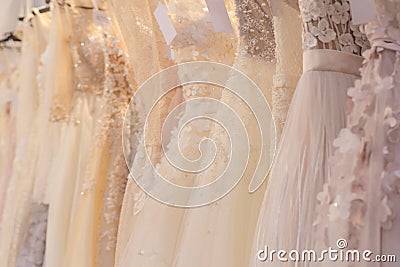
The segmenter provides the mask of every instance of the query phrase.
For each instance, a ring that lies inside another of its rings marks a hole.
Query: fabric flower
[[[374,88],[374,92],[377,94],[384,92],[384,91],[392,89],[394,86],[393,77],[389,76],[383,78],[379,77],[378,78],[377,84]]]
[[[336,2],[333,4],[334,8],[333,14],[331,16],[333,22],[337,24],[346,24],[349,20],[350,17],[349,12],[350,8],[349,3],[348,4],[345,0],[342,4],[338,2]]]
[[[386,107],[385,110],[384,117],[386,125],[387,124],[391,127],[392,127],[396,126],[397,122],[397,121],[394,115],[393,116],[393,112],[391,108],[390,107]]]
[[[344,199],[343,199],[341,195],[337,195],[333,203],[329,206],[329,216],[331,221],[334,221],[338,219],[346,219],[349,217],[350,213],[350,208],[351,204],[347,201]]]
[[[383,228],[386,229],[390,229],[392,225],[390,218],[390,217],[392,214],[391,208],[389,206],[388,201],[388,197],[385,195],[381,202],[380,215],[380,220]]]
[[[324,184],[323,189],[323,191],[319,192],[316,197],[319,202],[319,203],[323,204],[326,203],[330,203],[329,184],[328,186],[328,184]]]
[[[350,33],[343,33],[345,34],[341,34],[338,39],[340,44],[343,45],[342,50],[343,51],[350,53],[357,52],[357,48],[355,45],[353,37]]]
[[[307,32],[306,31],[303,35],[303,43],[306,48],[312,48],[316,46],[317,46],[318,41],[317,40],[311,33]]]
[[[333,141],[333,146],[338,147],[340,152],[342,153],[346,153],[353,150],[357,150],[360,148],[361,142],[360,138],[355,134],[350,131],[349,129],[345,128],[343,128],[340,132],[338,137]]]
[[[352,21],[351,23],[350,21],[350,28],[355,39],[354,41],[356,45],[358,45],[361,49],[361,53],[363,53],[368,49],[370,48],[370,44],[368,39],[366,35],[362,33],[359,26],[353,25]]]
[[[336,38],[336,34],[329,26],[329,24],[327,20],[326,19],[322,19],[318,22],[318,26],[312,26],[310,31],[314,36],[318,37],[318,39],[324,43],[328,43]]]
[[[388,193],[393,192],[394,190],[394,186],[396,178],[395,175],[390,174],[390,173],[385,172],[381,175],[383,176],[381,185],[382,187],[383,192]]]
[[[351,132],[359,136],[363,137],[365,134],[365,130],[364,128],[366,124],[367,118],[366,120],[365,116],[361,116],[358,121],[358,123],[351,127]]]
[[[400,125],[396,124],[394,128],[389,130],[387,133],[388,141],[392,143],[400,143]]]
[[[306,22],[315,21],[319,19],[320,18],[326,17],[329,12],[333,10],[333,6],[329,4],[329,1],[325,0],[303,0],[305,1],[300,1],[300,8],[302,16],[303,21]]]

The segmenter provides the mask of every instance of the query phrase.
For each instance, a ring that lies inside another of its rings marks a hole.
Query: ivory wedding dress
[[[4,211],[7,192],[11,178],[13,166],[13,161],[15,152],[16,138],[16,125],[15,118],[17,111],[15,106],[16,102],[18,87],[19,69],[20,51],[20,47],[16,46],[15,48],[0,49],[2,61],[1,59],[1,73],[0,80],[1,100],[0,104],[1,110],[0,124],[1,122],[0,135],[0,147],[1,145],[0,164],[0,221],[1,223]]]
[[[16,129],[17,101],[19,85],[20,70],[19,67],[21,56],[21,51],[17,48],[7,48],[1,52],[5,60],[3,67],[5,76],[2,80],[1,85],[1,118],[2,124],[7,127],[2,129],[2,152],[1,185],[0,226],[0,264],[6,266],[10,258],[14,258],[8,254],[14,255],[16,249],[12,249],[13,239],[13,234],[17,234],[13,227],[17,214],[15,208],[18,205],[10,199],[16,192],[19,193],[18,182],[20,181],[12,174],[15,167],[14,161],[16,152]]]
[[[348,248],[362,251],[367,249],[373,252],[372,259],[378,254],[398,256],[399,250],[398,238],[400,233],[400,221],[399,217],[400,209],[399,181],[400,173],[400,33],[400,0],[374,0],[377,13],[376,20],[369,23],[365,26],[365,31],[371,43],[372,48],[364,54],[365,58],[361,73],[362,77],[347,91],[352,101],[351,110],[348,117],[348,125],[340,133],[333,143],[337,149],[331,161],[332,179],[324,185],[324,189],[318,196],[319,203],[317,218],[317,240],[320,246],[334,245],[338,238],[345,238],[348,242]],[[367,262],[363,261],[356,263],[341,263],[341,266],[395,266],[394,262]]]
[[[58,161],[49,172],[59,178],[52,183],[52,194],[50,204],[48,233],[46,253],[46,266],[109,266],[113,265],[120,210],[128,173],[123,155],[121,137],[123,117],[133,91],[127,59],[123,44],[119,39],[118,32],[107,13],[96,8],[81,8],[81,6],[92,6],[91,2],[80,1],[79,5],[57,5],[58,15],[55,21],[64,21],[70,28],[64,27],[67,37],[70,41],[67,45],[73,65],[72,96],[70,114],[66,105],[58,106],[59,114],[66,114],[65,142],[57,157]],[[55,103],[59,103],[61,92],[53,98]]]
[[[292,261],[286,262],[279,262],[277,258],[271,259],[268,251],[282,249],[288,251],[295,249],[301,251],[305,249],[313,249],[315,245],[312,238],[314,217],[316,204],[316,195],[321,189],[323,184],[330,176],[330,169],[327,161],[332,154],[332,142],[338,132],[345,124],[346,91],[359,76],[359,68],[363,59],[359,56],[368,46],[367,38],[351,22],[349,1],[345,0],[298,0],[303,25],[303,74],[300,79],[290,107],[287,120],[270,174],[254,240],[250,266],[291,266],[306,265],[310,263]],[[295,7],[296,1],[288,1]]]
[[[139,86],[145,82],[150,76],[163,69],[171,65],[172,61],[169,57],[169,49],[163,38],[153,14],[158,4],[158,1],[148,0],[149,1],[135,0],[113,0],[111,9],[113,16],[118,23],[121,32],[127,47],[128,54],[130,55],[129,62],[133,69],[134,80]],[[133,222],[137,214],[137,210],[140,209],[140,204],[136,200],[144,193],[139,191],[133,179],[128,179],[123,202],[118,230],[118,236],[117,240],[115,266],[121,266],[120,262],[135,224]],[[138,107],[138,112],[143,107],[150,107],[154,103],[149,103],[148,99],[135,98],[134,100]],[[155,118],[152,122],[153,127],[151,131],[157,136],[160,130],[159,126],[156,121],[160,121],[160,118]],[[159,160],[158,152],[159,146],[154,145],[154,152],[151,156],[155,162]],[[135,144],[133,144],[130,153],[133,157],[136,153]],[[131,164],[130,156],[127,160],[127,164]]]
[[[23,168],[24,168],[23,183],[19,186],[21,190],[26,192],[24,198],[19,199],[20,205],[25,204],[19,208],[26,214],[21,217],[22,225],[21,235],[18,242],[16,266],[43,266],[48,208],[45,204],[45,190],[46,186],[45,179],[40,179],[35,174],[37,163],[40,158],[37,153],[38,143],[38,132],[41,131],[41,125],[47,125],[48,118],[47,103],[46,99],[48,95],[43,91],[44,75],[44,67],[40,65],[45,63],[42,57],[46,49],[49,39],[51,20],[51,13],[40,13],[37,9],[33,9],[34,16],[26,23],[24,31],[23,50],[23,62],[21,66],[21,74],[20,87],[18,100],[19,106],[17,121],[18,142],[20,147],[24,147],[24,153],[22,157],[24,158]],[[39,189],[35,195],[35,187]],[[46,128],[50,131],[50,126]],[[36,187],[36,184],[41,186]]]
[[[55,52],[64,55],[57,60],[62,60],[63,64],[59,67],[64,68],[64,72],[58,73],[64,81],[63,87],[54,87],[55,91],[50,92],[50,104],[48,108],[52,121],[58,121],[65,126],[62,142],[49,171],[51,179],[49,183],[49,212],[46,241],[46,249],[45,262],[46,266],[63,266],[68,240],[72,234],[71,225],[75,217],[82,178],[86,171],[91,143],[92,142],[94,118],[97,108],[101,104],[99,95],[102,93],[104,77],[104,60],[101,47],[103,38],[101,32],[93,22],[92,10],[75,9],[69,6],[56,4],[54,8],[51,42],[49,46],[49,56],[52,60],[56,57]],[[53,75],[45,79],[54,84]]]
[[[241,35],[240,44],[234,66],[245,73],[259,85],[272,107],[275,120],[276,136],[272,135],[266,147],[273,154],[274,144],[279,137],[280,129],[284,124],[286,113],[294,87],[295,83],[300,75],[302,67],[301,60],[301,26],[298,19],[298,12],[284,3],[278,2],[270,2],[271,6],[263,1],[237,1],[236,5]],[[256,192],[250,195],[248,191],[250,179],[259,155],[256,148],[250,155],[248,167],[243,176],[243,181],[230,193],[214,205],[187,211],[182,228],[183,232],[176,260],[177,267],[190,265],[199,266],[247,266],[251,255],[251,245],[256,224],[257,216],[265,189],[265,185]],[[220,100],[234,108],[245,121],[250,140],[254,140],[256,144],[261,142],[257,137],[257,126],[251,119],[250,112],[243,107],[232,95],[225,91]],[[226,154],[217,159],[218,164],[201,175],[202,179],[210,180],[222,172],[226,161]],[[212,140],[219,140],[218,144],[227,149],[228,142],[222,138],[222,130],[214,129],[211,135]],[[235,82],[235,77],[231,77],[231,82]],[[272,7],[273,18],[269,11]],[[273,29],[274,35],[271,35]]]
[[[185,210],[168,206],[146,196],[138,189],[134,190],[134,183],[130,191],[135,195],[126,194],[125,198],[135,197],[135,203],[123,208],[132,208],[134,213],[130,222],[133,226],[131,232],[126,233],[120,232],[120,236],[128,234],[129,238],[123,250],[119,252],[120,257],[117,261],[116,266],[172,266],[174,259],[174,253],[181,231],[180,227]],[[181,63],[194,60],[218,61],[223,63],[232,64],[236,41],[235,36],[225,33],[214,32],[212,24],[208,17],[205,2],[181,1],[169,1],[168,6],[172,21],[178,33],[171,45],[171,57],[177,63]],[[193,124],[190,132],[183,133],[179,140],[184,145],[180,148],[190,157],[198,152],[196,146],[200,138],[209,132],[209,128],[205,127],[202,128],[195,124]],[[210,86],[186,85],[176,91],[175,96],[179,97],[181,91],[185,99],[192,99],[198,96],[218,97],[218,93],[214,92]],[[187,181],[191,184],[189,176],[170,166],[168,160],[160,154],[160,162],[157,168],[159,172],[175,182],[181,183]],[[146,152],[140,146],[132,168],[133,172],[140,169],[151,170],[151,166],[143,166],[143,156]],[[177,101],[172,100],[170,105],[162,105],[160,113],[161,121]],[[178,139],[177,135],[171,135],[169,145],[177,145]],[[185,77],[191,73],[186,73],[184,69],[178,69],[177,76]],[[143,175],[149,180],[154,174],[144,171]],[[201,28],[201,33],[192,30]],[[154,134],[157,129],[153,129],[149,131]],[[217,45],[210,46],[211,41]],[[129,203],[124,201],[124,205]]]
[[[225,197],[212,204],[202,207],[186,210],[181,227],[180,237],[176,249],[173,266],[246,266],[249,260],[251,243],[257,219],[257,215],[264,191],[260,189],[257,193],[251,195],[248,191],[249,185],[260,155],[260,147],[252,146],[249,156],[249,163],[240,183]],[[267,1],[257,1],[237,0],[236,5],[236,12],[239,22],[239,30],[240,36],[238,49],[233,67],[247,75],[258,85],[267,100],[271,104],[271,93],[275,68],[275,42],[272,17]],[[214,162],[209,168],[196,177],[199,183],[211,182],[224,172],[229,160],[228,154],[230,143],[224,130],[217,125],[213,125],[209,136],[224,153],[216,154]],[[224,90],[220,101],[233,108],[245,125],[248,136],[252,144],[261,144],[257,123],[250,109],[230,91]],[[268,120],[270,132],[265,136],[267,154],[266,161],[271,161],[274,149],[275,135],[272,115]],[[240,82],[240,76],[233,71],[227,83],[228,87],[235,83]],[[248,94],[257,94],[249,89]],[[233,173],[241,173],[239,169]],[[241,155],[245,161],[246,155]],[[242,83],[242,87],[247,85]]]
[[[31,209],[37,205],[32,203],[32,195],[35,179],[35,173],[37,161],[37,137],[38,127],[37,123],[40,112],[40,106],[42,101],[39,83],[36,76],[40,73],[39,66],[40,58],[45,49],[48,39],[50,20],[49,14],[37,14],[35,10],[35,17],[27,16],[24,25],[24,36],[27,41],[23,43],[22,56],[21,75],[17,100],[19,104],[18,107],[16,117],[17,146],[16,151],[10,184],[8,185],[9,191],[5,201],[7,218],[4,218],[2,225],[4,231],[1,235],[1,245],[4,255],[0,256],[1,264],[7,266],[23,265],[23,262],[29,262],[39,264],[43,263],[44,248],[45,224],[47,213],[47,209]],[[31,254],[22,252],[26,249],[26,245],[30,246],[34,249]],[[32,218],[44,218],[32,223]],[[32,241],[36,241],[33,245]]]
[[[103,92],[101,98],[101,104],[96,115],[95,128],[91,151],[83,181],[80,187],[80,193],[76,209],[76,213],[71,223],[68,245],[63,266],[113,266],[115,259],[115,250],[120,214],[128,173],[128,169],[125,162],[122,145],[122,126],[127,106],[132,96],[133,90],[127,58],[124,45],[121,41],[114,23],[106,13],[95,9],[95,23],[101,26],[96,28],[102,30],[98,33],[104,38],[99,44],[102,51],[98,51],[104,58],[104,75]],[[132,122],[131,127],[137,127]]]

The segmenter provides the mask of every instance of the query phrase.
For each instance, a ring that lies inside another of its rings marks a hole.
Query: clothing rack
[[[13,32],[10,32],[5,34],[7,37],[3,39],[0,40],[0,44],[3,43],[5,43],[11,41],[17,42],[21,42],[22,40],[16,36],[15,36]],[[38,13],[45,13],[50,11],[50,6],[46,6],[39,9],[35,12],[32,9],[32,13],[34,16]],[[19,17],[18,20],[20,21],[24,21],[25,17]],[[8,48],[8,46],[1,46],[4,47]]]
[[[60,1],[55,2],[58,4],[58,5],[72,7],[89,10],[94,9],[94,7],[88,6],[74,6],[70,3],[69,3],[64,0]],[[23,41],[21,39],[17,37],[11,32],[6,34],[8,36],[5,38],[0,40],[0,43],[4,43],[10,41],[19,42]],[[32,9],[32,13],[35,17],[37,13],[45,13],[50,11],[51,10],[50,6],[46,6],[39,9],[35,12]],[[18,20],[20,21],[24,21],[25,17],[19,17]],[[46,3],[48,4],[52,1],[50,0],[46,0]],[[99,10],[104,11],[104,9],[99,8]]]

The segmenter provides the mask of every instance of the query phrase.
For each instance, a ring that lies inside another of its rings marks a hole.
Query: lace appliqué
[[[125,52],[120,48],[121,46],[118,40],[115,36],[110,35],[107,39],[107,43],[105,52],[106,54],[106,75],[104,92],[103,97],[105,101],[102,113],[104,115],[100,120],[101,129],[100,133],[97,137],[97,145],[103,145],[105,141],[117,155],[110,167],[110,171],[107,176],[107,186],[104,201],[103,213],[104,215],[104,221],[106,225],[100,239],[106,239],[106,244],[105,249],[109,251],[115,249],[117,240],[118,225],[128,174],[128,169],[126,165],[122,148],[122,143],[121,134],[125,112],[133,93],[133,89],[128,79],[127,56]]]
[[[350,53],[360,55],[370,47],[365,34],[361,33],[359,27],[352,24],[350,9],[350,5],[348,0],[300,0],[299,5],[303,22],[303,49],[332,49]]]
[[[298,76],[279,75],[275,75],[273,83],[274,83],[274,88],[272,91],[272,103],[274,118],[277,125],[277,136],[280,136],[283,128],[286,122],[286,119],[291,100],[294,93],[295,87],[298,80]]]
[[[240,34],[243,38],[245,44],[244,47],[248,54],[254,57],[258,57],[272,62],[275,58],[275,41],[272,18],[268,5],[265,0],[238,0],[236,6],[236,10],[239,21],[239,30]]]

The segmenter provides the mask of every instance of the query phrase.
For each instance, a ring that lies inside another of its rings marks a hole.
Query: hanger
[[[73,5],[70,3],[66,2],[66,0],[60,0],[62,1],[57,1],[57,4],[61,6],[65,6],[77,8],[88,10],[96,9],[101,11],[105,11],[105,9],[100,8],[93,6],[81,6]]]
[[[14,35],[12,32],[6,34],[9,35],[5,38],[0,40],[1,43],[4,42],[10,41],[21,42],[22,40]]]
[[[50,6],[46,6],[41,8],[37,11],[40,13],[45,13],[50,11]]]

